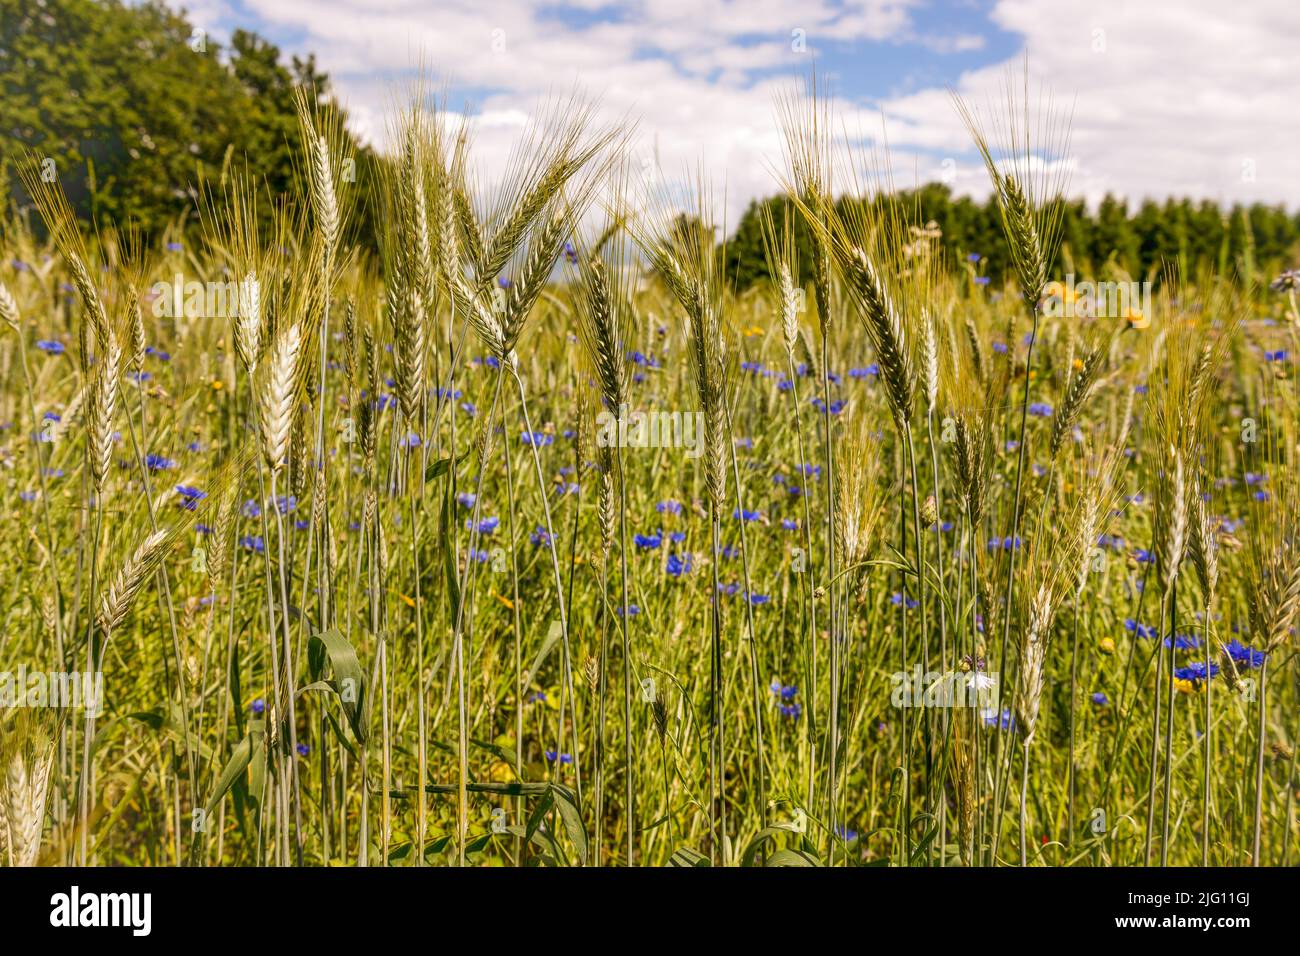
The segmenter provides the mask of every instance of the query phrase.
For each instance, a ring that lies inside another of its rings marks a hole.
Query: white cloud
[[[399,0],[244,0],[243,7],[265,23],[303,36],[298,50],[315,52],[364,137],[383,144],[387,118],[414,64],[424,64],[432,79],[478,90],[475,148],[485,181],[503,164],[522,115],[549,93],[563,94],[577,85],[599,98],[604,119],[637,118],[641,153],[656,154],[670,175],[703,166],[726,199],[732,225],[748,199],[775,191],[771,168],[781,155],[772,106],[776,95],[804,75],[828,41],[855,41],[852,53],[822,60],[833,74],[848,75],[877,42],[917,44],[937,53],[984,50],[987,39],[965,26],[954,32],[917,29],[918,0],[640,0],[632,3],[568,0],[542,6],[523,0]],[[1300,98],[1300,71],[1294,69],[1295,38],[1300,35],[1300,5],[1291,0],[1256,0],[1248,7],[1201,0],[1000,0],[990,13],[993,26],[1023,36],[1035,88],[1042,82],[1073,115],[1070,155],[1073,193],[1095,200],[1108,190],[1136,198],[1187,195],[1224,201],[1300,201],[1300,142],[1294,105]],[[899,185],[949,174],[957,191],[981,194],[988,188],[946,88],[927,88],[880,101],[840,104],[847,128],[875,134],[883,112]],[[997,104],[1008,77],[1019,77],[1020,56],[963,74],[953,85],[975,105]],[[196,22],[232,22],[224,0],[203,0]],[[803,31],[809,53],[792,50],[792,31]]]
[[[1108,191],[1135,199],[1185,195],[1222,202],[1300,202],[1300,125],[1293,104],[1300,100],[1300,71],[1295,70],[1295,40],[1300,34],[1300,6],[1288,0],[1259,0],[1248,7],[1204,0],[1135,4],[1119,0],[1001,0],[991,16],[1000,27],[1023,35],[1030,58],[1030,101],[1042,85],[1053,93],[1060,107],[1071,117],[1070,155],[1075,165],[1073,192],[1095,202]],[[943,91],[928,90],[883,103],[895,145],[964,151],[966,136]],[[976,106],[999,102],[1009,75],[1018,83],[1022,65],[1019,59],[964,75],[956,88]]]

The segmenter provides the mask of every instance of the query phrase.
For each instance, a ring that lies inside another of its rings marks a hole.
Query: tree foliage
[[[330,83],[311,57],[282,63],[278,48],[253,34],[237,30],[226,49],[156,0],[135,6],[113,0],[0,0],[0,184],[7,184],[8,199],[21,211],[28,202],[15,170],[27,149],[41,162],[51,161],[77,216],[85,222],[129,224],[148,237],[193,212],[200,183],[215,181],[232,167],[262,180],[272,195],[282,195],[297,174],[294,157],[303,155],[293,101],[294,87],[307,86],[326,98]],[[358,179],[372,174],[375,158],[365,149],[358,151]],[[360,212],[358,229],[368,230],[366,212]]]
[[[1134,277],[1158,279],[1169,269],[1190,277],[1203,267],[1246,274],[1275,266],[1292,267],[1300,253],[1300,215],[1290,215],[1283,208],[1259,204],[1223,209],[1213,202],[1171,198],[1162,203],[1147,200],[1132,211],[1124,200],[1107,194],[1093,212],[1081,201],[1068,201],[1062,212],[1063,245],[1052,271],[1062,278],[1071,271],[1080,279],[1097,277],[1108,268],[1118,267]],[[1000,283],[1007,274],[1009,259],[996,201],[977,202],[969,197],[954,197],[946,186],[935,183],[905,194],[905,205],[912,210],[911,218],[918,226],[932,222],[942,231],[941,244],[950,261],[966,263],[973,273]],[[782,222],[785,198],[776,196],[750,203],[726,249],[728,273],[741,290],[768,276],[763,239],[763,207],[768,207],[775,222]],[[811,263],[812,241],[801,217],[795,217],[795,245],[800,263]],[[840,199],[838,206],[856,200]]]

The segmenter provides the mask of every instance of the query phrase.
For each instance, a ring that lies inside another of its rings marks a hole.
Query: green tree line
[[[330,83],[311,57],[282,61],[280,49],[251,33],[237,29],[226,48],[196,30],[184,16],[155,1],[129,5],[117,0],[0,0],[0,188],[6,184],[10,208],[21,212],[30,204],[16,171],[26,152],[58,177],[78,218],[85,223],[130,225],[148,239],[186,216],[194,223],[198,190],[232,168],[263,181],[270,196],[280,196],[299,173],[295,158],[303,154],[294,106],[294,88],[305,85],[328,99]],[[369,194],[366,179],[376,174],[376,159],[370,151],[357,147],[357,174],[363,196]],[[365,234],[371,233],[371,214],[362,207],[353,226]]]
[[[1170,270],[1188,277],[1207,267],[1266,282],[1276,269],[1293,267],[1300,256],[1300,214],[1290,214],[1283,207],[1258,204],[1225,209],[1213,202],[1168,198],[1163,203],[1147,200],[1132,208],[1124,199],[1106,195],[1093,212],[1081,201],[1063,201],[1060,216],[1063,243],[1054,270],[1060,277],[1070,271],[1080,278],[1098,276],[1109,266],[1119,267],[1135,278],[1159,279]],[[966,265],[972,273],[999,284],[1008,273],[1009,258],[996,199],[979,202],[967,197],[955,197],[945,184],[931,183],[906,193],[912,220],[920,227],[933,223],[942,234],[938,241],[950,262]],[[750,203],[725,249],[728,271],[741,290],[769,276],[764,251],[765,210],[777,224],[783,221],[788,200],[777,195]],[[796,245],[800,262],[811,263],[811,239],[801,216],[795,215]]]
[[[0,181],[14,210],[29,205],[15,168],[26,151],[53,165],[78,217],[85,223],[130,225],[148,238],[180,219],[195,223],[197,190],[233,166],[262,180],[270,196],[282,195],[299,172],[295,158],[303,154],[293,100],[295,87],[307,86],[326,99],[331,82],[311,57],[283,60],[280,49],[252,33],[237,29],[226,48],[197,32],[185,16],[154,0],[138,5],[112,0],[0,0]],[[1080,202],[1067,202],[1061,211],[1064,244],[1054,270],[1092,276],[1113,263],[1134,276],[1149,277],[1171,268],[1193,272],[1206,267],[1263,277],[1271,268],[1293,266],[1300,248],[1300,216],[1263,204],[1222,209],[1216,203],[1173,198],[1134,207],[1109,195],[1091,212]],[[1004,277],[1009,260],[995,202],[956,196],[936,182],[909,193],[916,223],[934,222],[949,260],[997,283]],[[780,223],[785,199],[773,197],[751,203],[725,247],[728,270],[741,290],[767,275],[762,227],[764,206]],[[380,160],[369,149],[354,143],[361,197],[370,196]],[[361,243],[374,247],[375,213],[363,200],[352,224]],[[801,260],[809,262],[810,244],[801,217],[795,216]]]

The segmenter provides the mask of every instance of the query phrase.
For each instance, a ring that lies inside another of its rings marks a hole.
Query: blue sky
[[[703,165],[734,217],[750,197],[774,192],[781,147],[773,117],[774,99],[795,87],[814,65],[832,91],[842,129],[889,138],[891,164],[906,180],[944,178],[957,191],[981,196],[988,184],[951,102],[953,89],[977,107],[996,106],[1009,76],[1021,75],[1028,54],[1032,90],[1048,90],[1059,108],[1072,112],[1069,153],[1059,155],[1071,193],[1095,202],[1108,191],[1136,200],[1182,194],[1226,203],[1261,200],[1300,206],[1300,129],[1293,103],[1300,101],[1300,72],[1294,68],[1300,8],[1293,0],[1254,0],[1248,5],[1192,0],[682,0],[524,2],[509,0],[192,0],[190,18],[221,40],[237,25],[252,29],[291,53],[314,52],[351,112],[356,130],[382,148],[386,142],[386,119],[418,62],[446,84],[455,110],[466,104],[474,117],[475,157],[490,180],[540,100],[578,85],[600,99],[603,116],[638,119],[639,149],[653,151],[665,168]]]

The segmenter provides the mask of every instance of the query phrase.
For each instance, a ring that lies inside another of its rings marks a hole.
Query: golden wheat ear
[[[1020,83],[1010,71],[1004,85],[1003,105],[991,120],[982,115],[955,92],[950,93],[959,116],[966,127],[985,166],[997,196],[1003,229],[1014,270],[1027,306],[1036,308],[1060,248],[1065,205],[1063,199],[1071,168],[1066,156],[1069,145],[1069,117],[1056,109],[1049,95],[1040,95],[1031,106],[1029,90],[1029,65],[1026,59]]]
[[[9,866],[28,867],[35,865],[40,854],[45,816],[45,807],[55,753],[54,738],[40,719],[25,714],[10,721],[3,731],[3,740],[0,744],[0,859]]]

